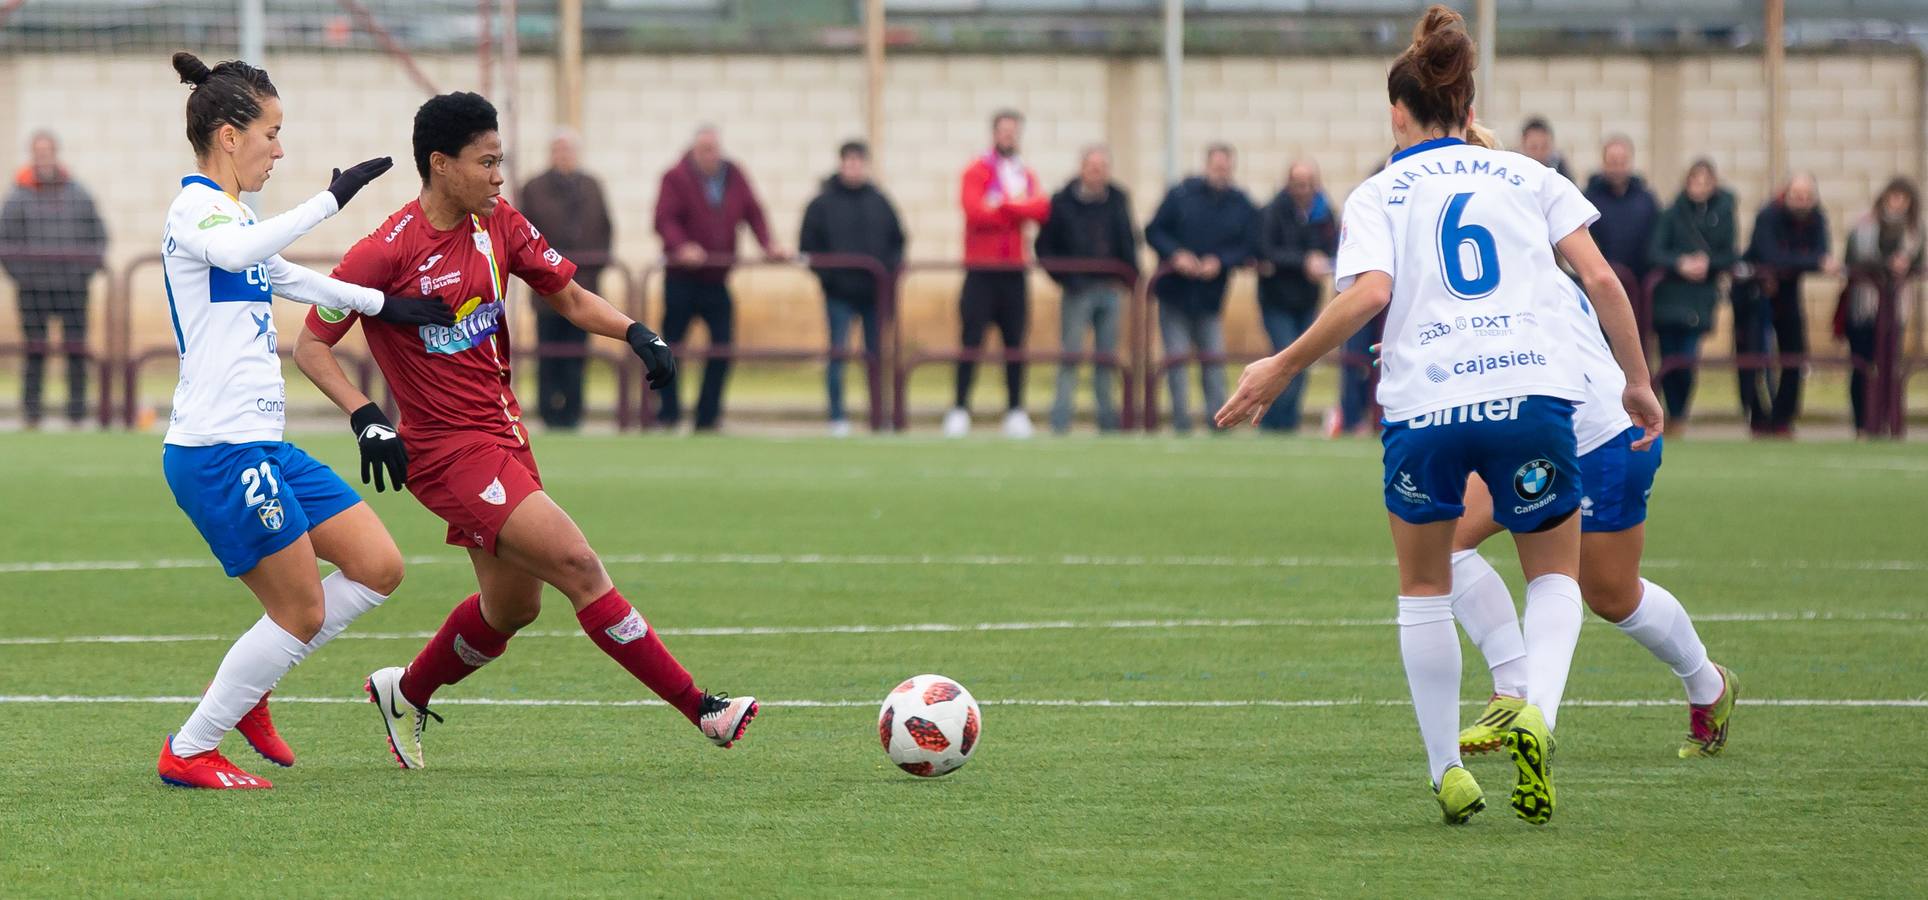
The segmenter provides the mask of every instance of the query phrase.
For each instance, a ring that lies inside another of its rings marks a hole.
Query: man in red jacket
[[[768,259],[787,259],[788,253],[772,240],[762,208],[740,166],[724,157],[715,127],[699,127],[687,154],[661,177],[654,222],[671,265],[665,276],[665,309],[661,336],[672,345],[681,345],[694,319],[701,317],[709,333],[712,349],[727,349],[733,340],[733,301],[726,283],[731,261],[736,253],[739,226],[748,225]],[[713,356],[706,361],[695,414],[695,427],[700,432],[717,428],[729,360]],[[672,382],[659,392],[659,423],[673,428],[682,417],[677,383]]]
[[[1008,109],[997,112],[992,119],[994,146],[968,166],[962,175],[961,204],[965,218],[965,261],[968,268],[961,295],[962,345],[966,351],[981,350],[988,326],[996,324],[1006,351],[1017,352],[1023,350],[1028,313],[1026,274],[1020,270],[977,269],[981,265],[1025,263],[1025,223],[1042,223],[1049,217],[1050,203],[1034,172],[1022,163],[1017,152],[1022,123],[1022,114]],[[1024,365],[1016,360],[1006,360],[1007,411],[1003,426],[1007,437],[1028,438],[1033,427],[1023,405]],[[970,428],[969,400],[977,365],[964,360],[957,365],[955,405],[944,420],[944,434],[961,438]]]

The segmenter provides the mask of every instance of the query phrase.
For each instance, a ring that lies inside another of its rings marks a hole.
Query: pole
[[[1166,116],[1164,150],[1164,174],[1167,185],[1176,184],[1179,178],[1179,146],[1183,53],[1183,0],[1164,0],[1164,54]]]
[[[1785,38],[1784,33],[1784,0],[1764,0],[1764,75],[1768,92],[1766,126],[1766,142],[1768,149],[1768,166],[1766,192],[1764,196],[1772,197],[1785,178],[1786,156],[1784,141],[1784,128],[1786,89],[1784,73]]]
[[[1493,97],[1493,80],[1496,63],[1496,48],[1497,0],[1476,0],[1476,37],[1479,55],[1476,85],[1476,108]]]
[[[515,175],[521,136],[518,124],[519,62],[519,24],[516,0],[502,0],[503,26],[502,52],[503,82],[502,123],[504,130],[504,195],[514,198],[516,185]]]
[[[580,133],[583,127],[583,87],[582,0],[560,0],[558,9],[557,70],[557,88],[556,107],[561,121],[569,128]]]
[[[494,26],[492,0],[478,0],[478,44],[479,92],[486,97],[492,93],[492,46]]]
[[[883,134],[883,97],[885,73],[885,18],[884,0],[864,0],[864,49],[866,70],[865,134],[872,153],[873,179],[879,176]]]
[[[253,66],[265,67],[265,0],[241,0],[238,12],[239,30],[238,50],[240,58]],[[253,206],[257,202],[258,194],[249,192],[243,195],[243,201]]]

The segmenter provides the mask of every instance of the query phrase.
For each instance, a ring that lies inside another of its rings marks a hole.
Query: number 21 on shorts
[[[1442,211],[1438,228],[1438,249],[1443,279],[1449,291],[1455,296],[1468,301],[1481,299],[1493,293],[1499,285],[1501,278],[1495,238],[1488,228],[1479,225],[1464,223],[1462,219],[1466,206],[1474,196],[1474,192],[1461,192],[1452,196]]]
[[[285,520],[282,505],[278,498],[279,485],[271,470],[270,462],[264,460],[259,465],[243,469],[240,474],[240,480],[245,490],[244,497],[247,509],[256,510],[264,527],[271,531],[279,531]],[[261,492],[264,484],[268,493],[264,496]]]

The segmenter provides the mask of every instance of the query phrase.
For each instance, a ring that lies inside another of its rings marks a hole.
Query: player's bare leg
[[[1461,660],[1457,633],[1453,625],[1451,551],[1454,528],[1453,521],[1413,524],[1388,514],[1401,576],[1397,606],[1401,655],[1428,764],[1431,785],[1448,824],[1462,824],[1484,806],[1483,794],[1462,765],[1458,749],[1458,690]]]
[[[1475,549],[1504,530],[1493,517],[1493,500],[1482,479],[1470,475],[1463,497],[1464,513],[1455,526],[1452,561],[1452,607],[1454,616],[1483,656],[1493,677],[1493,688],[1487,706],[1459,736],[1461,754],[1477,754],[1497,750],[1525,704],[1527,673],[1525,644],[1509,588],[1494,567]]]
[[[255,594],[266,614],[234,643],[189,719],[164,744],[157,767],[162,780],[175,786],[219,789],[269,788],[273,784],[243,771],[219,753],[220,740],[261,701],[285,673],[307,655],[324,619],[324,598],[316,573],[316,556],[307,535],[262,560],[238,578]]]
[[[700,728],[714,743],[726,748],[741,738],[759,709],[753,697],[732,698],[704,693],[664,646],[655,632],[615,587],[599,559],[574,521],[542,491],[529,495],[510,515],[497,537],[496,554],[502,561],[514,565],[563,592],[574,607],[581,627],[598,647]]]
[[[1732,673],[1711,660],[1687,612],[1670,591],[1639,576],[1644,543],[1644,523],[1621,531],[1585,534],[1582,544],[1582,592],[1590,609],[1649,650],[1681,679],[1690,705],[1689,735],[1679,751],[1683,758],[1718,755],[1724,747],[1737,688]]]

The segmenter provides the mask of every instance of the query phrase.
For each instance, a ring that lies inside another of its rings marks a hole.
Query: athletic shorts
[[[1569,401],[1539,395],[1482,402],[1436,411],[1406,421],[1385,423],[1382,439],[1384,450],[1384,497],[1388,510],[1406,522],[1420,524],[1457,519],[1464,513],[1464,488],[1469,474],[1478,473],[1493,494],[1495,521],[1512,532],[1530,532],[1579,508],[1583,494],[1572,421],[1575,406]]]
[[[1631,427],[1603,445],[1580,457],[1579,462],[1585,492],[1581,502],[1582,530],[1589,533],[1607,533],[1627,530],[1645,522],[1648,502],[1657,472],[1662,463],[1662,439],[1657,437],[1653,445],[1645,451],[1633,451],[1630,445],[1644,433],[1639,427]]]
[[[196,527],[230,578],[253,570],[261,560],[291,545],[312,527],[361,502],[355,491],[329,468],[288,442],[254,442],[190,447],[164,445],[163,472],[179,506]]]
[[[507,448],[490,436],[463,442],[437,441],[408,446],[410,457],[407,488],[428,509],[449,524],[446,540],[449,545],[476,548],[494,556],[497,538],[509,515],[530,495],[543,489],[533,453],[527,445]]]

